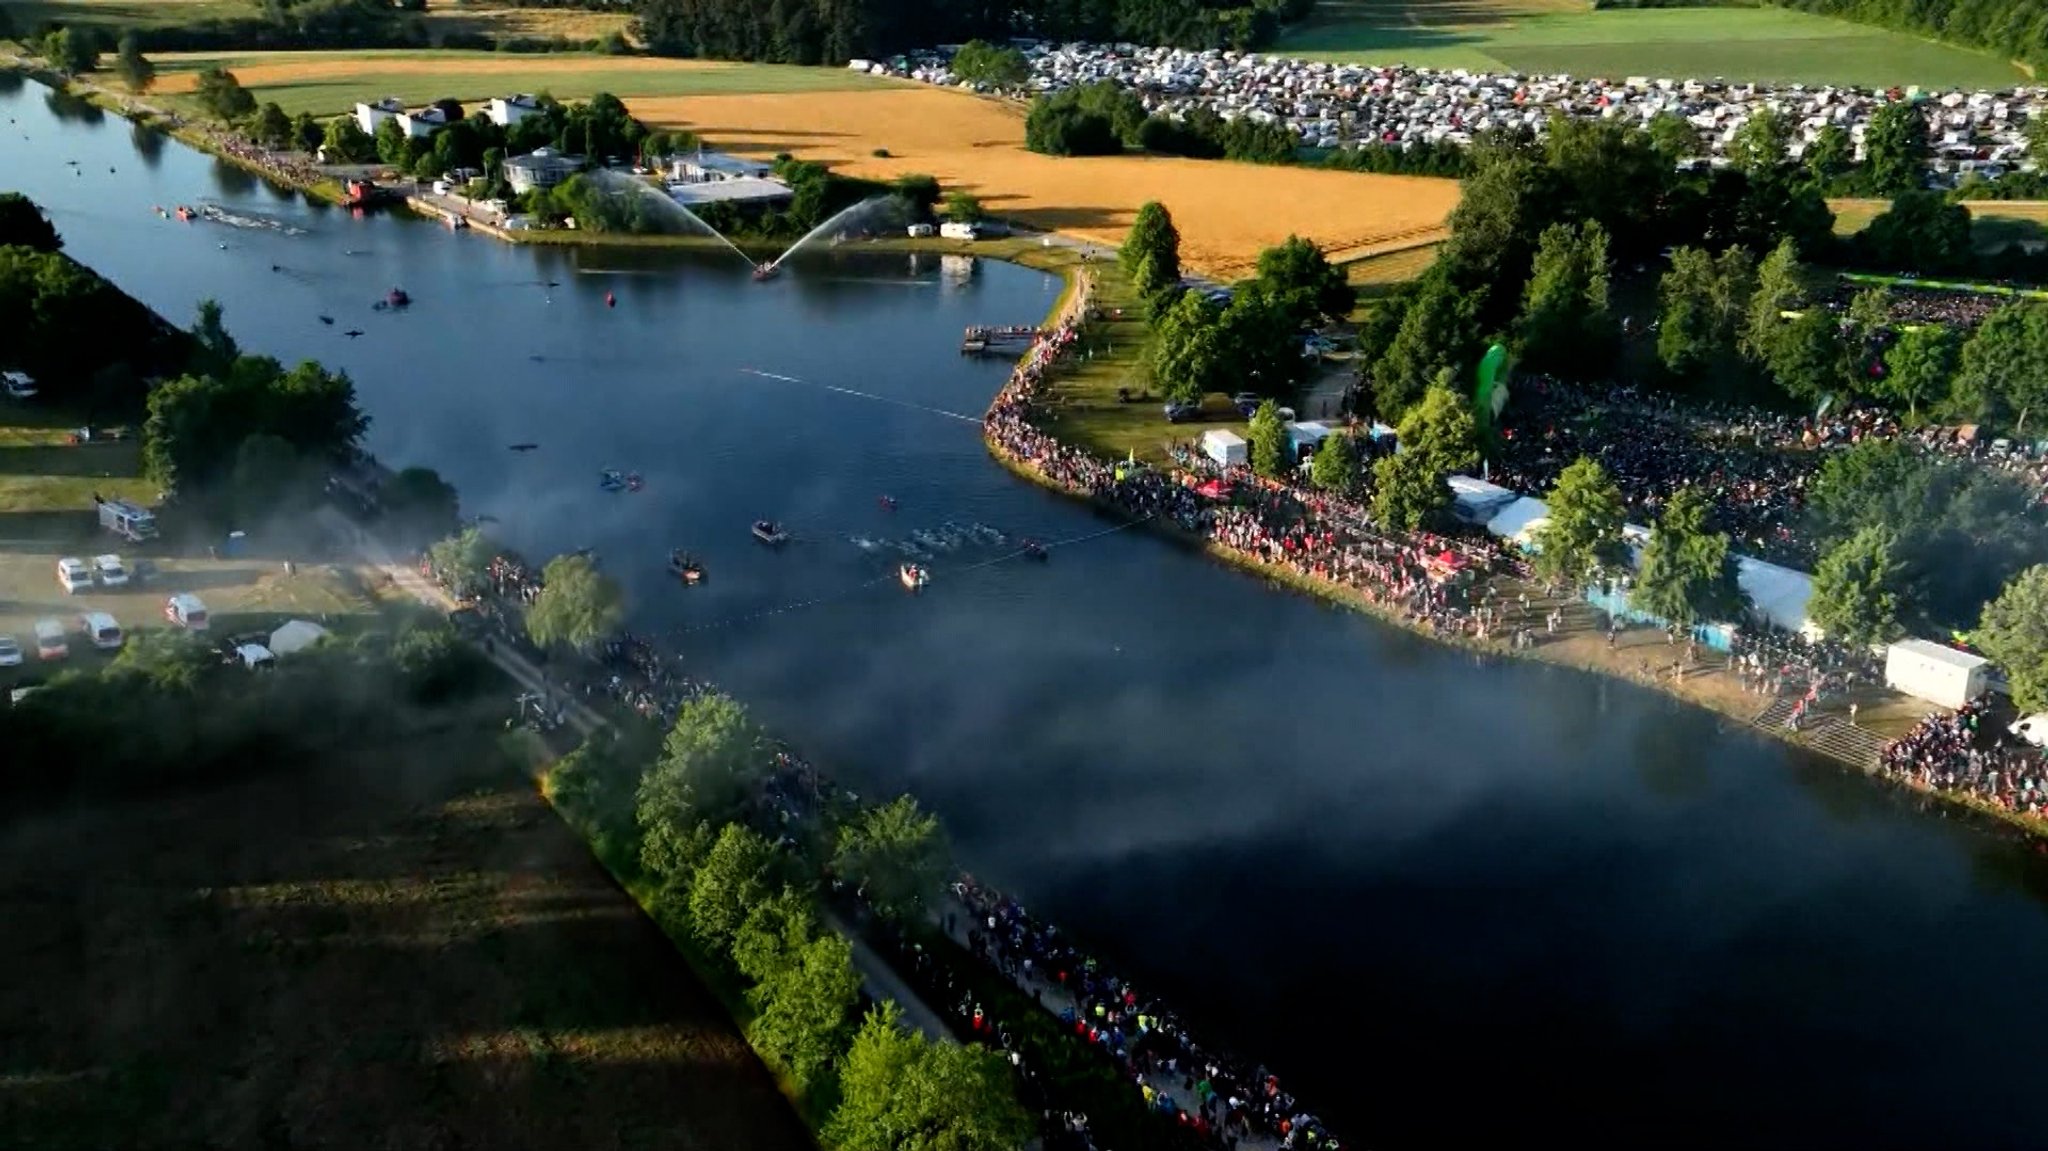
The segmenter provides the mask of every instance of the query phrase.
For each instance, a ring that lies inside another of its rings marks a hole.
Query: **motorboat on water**
[[[376,310],[396,310],[408,307],[412,301],[408,293],[401,288],[395,287],[389,291],[384,299],[375,305]]]
[[[685,585],[695,585],[701,582],[705,574],[702,565],[687,553],[677,549],[670,553],[668,564],[671,574],[676,575]]]
[[[771,546],[778,546],[786,542],[790,538],[781,525],[771,520],[756,520],[752,526],[752,533],[757,540]]]
[[[1044,561],[1049,559],[1049,552],[1039,541],[1026,539],[1022,545],[1022,555],[1027,559],[1037,561]]]
[[[614,492],[624,490],[626,486],[626,479],[620,472],[614,469],[608,469],[600,473],[600,489]]]
[[[892,511],[897,508],[898,502],[895,497],[885,494],[878,497],[878,504],[884,510]]]
[[[777,266],[772,262],[757,264],[753,271],[753,279],[757,281],[764,281],[773,278],[778,272]]]
[[[920,565],[907,563],[899,566],[899,579],[905,588],[913,591],[920,590],[929,583],[929,571]]]

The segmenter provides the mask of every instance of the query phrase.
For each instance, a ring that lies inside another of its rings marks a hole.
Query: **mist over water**
[[[669,634],[680,652],[864,795],[910,789],[944,817],[965,867],[1017,893],[1269,1065],[1342,1133],[1379,1148],[1557,1138],[1579,1147],[2042,1147],[2048,1138],[2033,1092],[2048,1053],[2048,1000],[2034,988],[2048,949],[2038,854],[1928,814],[1771,742],[1633,688],[1558,669],[1482,661],[1261,586],[1138,531],[1056,549],[1051,563],[981,565],[1001,549],[968,541],[931,552],[932,587],[913,598],[885,578],[904,553],[856,544],[954,538],[979,523],[1017,540],[1084,537],[1114,524],[1010,477],[987,460],[973,425],[905,406],[978,413],[1008,368],[956,354],[963,326],[1038,322],[1058,293],[1053,279],[985,261],[971,280],[937,276],[937,261],[804,252],[766,284],[728,255],[519,249],[418,221],[307,207],[171,143],[146,160],[120,120],[58,119],[38,87],[1,93],[0,180],[49,208],[72,253],[179,323],[213,295],[245,349],[348,369],[372,418],[370,447],[391,462],[437,467],[511,544],[536,557],[590,545],[630,590],[636,630]],[[165,223],[150,208],[207,202],[265,227]],[[662,571],[669,548],[686,546],[708,565],[708,583],[685,591]],[[779,553],[752,544],[748,523],[781,518],[798,538]],[[603,468],[642,472],[645,492],[600,492]],[[403,313],[371,310],[393,285],[417,301]]]

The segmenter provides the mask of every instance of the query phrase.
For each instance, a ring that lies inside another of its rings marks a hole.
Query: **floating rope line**
[[[680,636],[725,628],[778,616],[845,599],[882,584],[899,581],[899,572],[891,572],[832,593],[724,619],[668,630],[667,635]],[[1091,533],[1039,545],[1047,552],[1088,542],[1139,526],[1150,521],[1150,516]],[[954,570],[949,574],[964,575],[1018,559],[1030,553],[1030,548],[1020,548],[1002,555]]]
[[[762,378],[811,386],[829,391],[910,409],[965,422],[977,424],[982,422],[980,417],[854,389],[806,380],[796,377],[749,368],[739,368],[740,372]]]

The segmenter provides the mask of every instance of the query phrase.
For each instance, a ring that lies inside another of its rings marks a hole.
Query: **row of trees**
[[[1023,0],[1012,4],[985,0],[783,0],[767,5],[750,0],[637,0],[639,37],[657,54],[816,64],[886,56],[936,44],[1024,36],[1059,41],[1117,41],[1201,48],[1249,48],[1265,43],[1282,25],[1308,14],[1314,0]]]
[[[552,800],[589,835],[602,858],[643,893],[643,900],[666,931],[745,984],[751,1042],[811,1097],[838,1100],[824,1128],[829,1141],[850,1151],[893,1151],[915,1136],[920,1145],[972,1151],[1007,1151],[1030,1139],[1033,1124],[1015,1100],[1006,1065],[998,1056],[973,1046],[932,1042],[906,1029],[892,1003],[855,1018],[860,983],[848,941],[828,924],[820,884],[828,875],[859,891],[882,917],[915,926],[937,898],[951,869],[938,823],[906,796],[881,807],[837,809],[815,826],[759,828],[756,801],[776,765],[775,750],[741,705],[719,694],[686,703],[659,749],[638,745],[634,736],[599,735],[556,765],[548,784]]]
[[[2002,56],[2038,66],[2048,65],[2048,24],[2036,0],[1772,0],[1779,6],[1849,19],[1989,50]]]
[[[1300,152],[1299,139],[1286,126],[1244,118],[1226,120],[1208,108],[1195,108],[1176,116],[1148,113],[1134,92],[1112,81],[1098,81],[1042,95],[1033,100],[1026,121],[1026,146],[1030,150],[1052,155],[1115,155],[1134,148],[1157,154],[1275,164],[1293,162]]]

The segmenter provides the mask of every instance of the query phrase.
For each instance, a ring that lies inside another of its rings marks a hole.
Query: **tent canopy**
[[[1807,606],[1812,594],[1812,578],[1802,572],[1747,557],[1737,556],[1737,583],[1748,596],[1754,609],[1774,625],[1792,633],[1813,634],[1814,630],[1807,614]]]
[[[303,620],[290,620],[272,633],[268,646],[273,653],[280,656],[293,654],[313,645],[328,634],[326,630],[317,624]]]
[[[1497,512],[1486,524],[1486,530],[1497,538],[1521,541],[1542,522],[1548,519],[1548,507],[1544,501],[1531,497],[1518,497]]]

